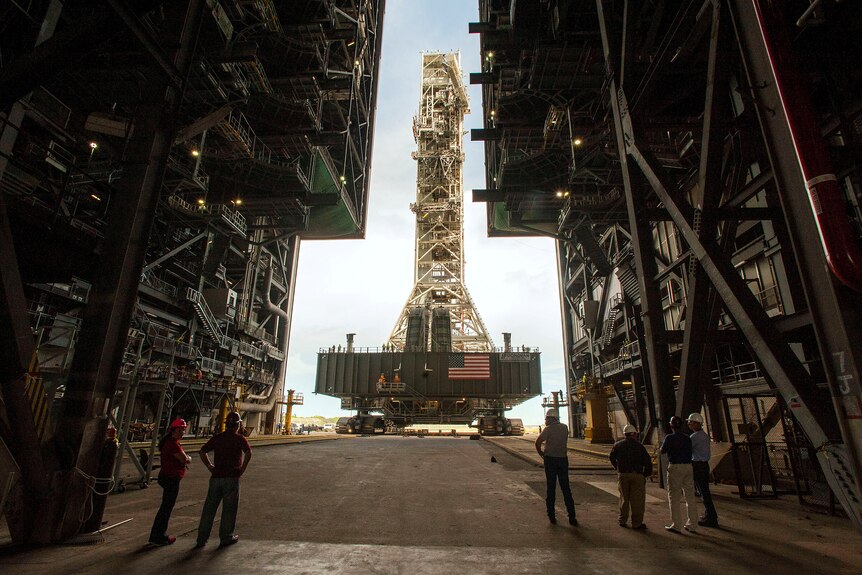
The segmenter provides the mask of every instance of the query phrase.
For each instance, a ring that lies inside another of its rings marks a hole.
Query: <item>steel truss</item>
[[[388,340],[401,350],[405,347],[409,312],[416,307],[448,309],[451,320],[452,351],[492,351],[493,343],[465,285],[464,278],[464,250],[463,175],[463,118],[469,103],[463,84],[458,53],[427,53],[422,55],[422,75],[419,111],[414,120],[414,135],[418,148],[413,157],[417,162],[417,181],[416,202],[410,205],[416,221],[414,286]]]
[[[226,402],[243,412],[245,423],[259,432],[273,431],[286,361],[300,238],[363,237],[385,0],[235,1],[142,2],[130,7],[121,1],[84,6],[50,0],[33,4],[28,15],[7,9],[0,16],[3,25],[0,112],[0,335],[0,472],[12,471],[22,480],[12,488],[17,511],[6,515],[15,542],[49,543],[100,525],[101,510],[82,526],[82,509],[89,509],[92,476],[107,479],[113,473],[98,467],[111,420],[125,442],[136,424],[145,423],[155,437],[172,417],[184,417],[201,434],[215,426],[213,417]],[[144,482],[149,470],[138,466]]]
[[[860,311],[856,262],[860,236],[847,213],[858,210],[859,169],[851,149],[859,134],[858,80],[845,72],[860,55],[849,39],[860,15],[835,3],[818,6],[816,22],[800,17],[809,3],[774,3],[746,0],[640,3],[572,0],[555,2],[553,23],[545,24],[544,6],[530,6],[513,16],[501,3],[480,1],[480,21],[470,30],[482,34],[483,70],[470,81],[483,84],[485,127],[472,135],[486,142],[487,190],[474,190],[474,200],[487,201],[491,235],[540,234],[556,236],[568,382],[573,396],[583,387],[599,385],[614,394],[624,421],[637,424],[651,442],[671,417],[705,409],[714,437],[729,438],[722,411],[722,394],[778,392],[812,445],[833,493],[857,526],[862,526],[859,465],[862,441],[862,392],[860,388]],[[780,421],[779,413],[768,412],[753,435],[764,438]],[[516,81],[529,73],[530,90]],[[805,94],[809,85],[820,96],[815,101]],[[527,183],[543,167],[539,184]]]

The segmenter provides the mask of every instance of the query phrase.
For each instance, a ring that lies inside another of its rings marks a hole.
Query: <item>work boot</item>
[[[555,516],[550,516],[549,514],[548,518],[550,523],[553,524],[557,524],[557,520],[556,520]]]

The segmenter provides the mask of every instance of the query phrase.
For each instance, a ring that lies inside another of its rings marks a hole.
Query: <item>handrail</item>
[[[224,343],[225,337],[220,328],[214,315],[213,315],[201,293],[192,288],[188,287],[185,294],[186,299],[192,303],[205,325],[205,326],[212,336],[216,340],[220,347],[224,347]]]

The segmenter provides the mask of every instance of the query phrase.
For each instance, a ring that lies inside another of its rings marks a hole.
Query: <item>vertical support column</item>
[[[721,162],[725,132],[724,124],[729,116],[730,105],[728,77],[731,58],[725,51],[729,39],[721,18],[721,4],[714,3],[711,11],[706,13],[712,18],[700,161],[697,192],[699,196],[695,201],[700,219],[700,227],[696,230],[701,238],[713,239],[717,236],[718,222],[716,214],[721,194]],[[717,315],[710,304],[710,300],[714,299],[714,290],[705,272],[695,258],[691,258],[686,299],[686,318],[680,367],[680,377],[676,400],[676,414],[682,416],[700,409],[703,403],[704,388],[708,386],[713,349],[710,334],[716,327]],[[727,239],[729,234],[725,233],[723,238]]]
[[[175,119],[181,100],[180,89],[166,84],[153,90],[150,101],[141,104],[135,119],[135,135],[128,146],[121,198],[112,203],[100,268],[105,274],[94,282],[66,390],[64,411],[58,436],[65,439],[67,450],[75,454],[74,466],[84,474],[95,475],[107,423],[106,408],[114,392],[149,236],[159,197],[164,170],[176,130]],[[184,79],[189,69],[205,0],[190,0],[189,4],[167,8],[175,21],[164,43],[177,47],[172,61]],[[89,488],[79,474],[71,474],[63,515],[55,533],[57,539],[65,539],[78,532],[80,508],[86,504]]]
[[[761,19],[770,17],[759,12],[778,6],[766,7],[756,0],[730,0],[734,23],[749,80],[746,84],[758,87],[750,91],[763,130],[795,256],[797,261],[831,394],[834,408],[844,446],[830,444],[828,449],[817,451],[831,487],[858,528],[862,528],[862,390],[860,386],[862,351],[858,343],[862,338],[862,307],[857,293],[836,282],[830,273],[821,244],[811,239],[820,235],[812,209],[807,182],[800,163],[788,114],[795,113],[786,107],[774,58],[780,59],[778,64],[786,73],[791,63],[786,45],[778,54],[771,53],[761,26]],[[810,107],[810,102],[805,102],[804,88],[796,91],[788,106]],[[801,420],[804,429],[813,442],[812,430]],[[788,401],[792,411],[799,416],[793,402]],[[847,477],[851,485],[842,485]],[[823,453],[835,449],[835,454]]]
[[[567,241],[555,240],[558,287],[560,306],[563,352],[563,356],[565,364],[564,373],[564,383],[568,401],[568,416],[570,437],[579,437],[578,430],[574,424],[575,420],[575,410],[576,398],[572,392],[572,384],[578,379],[574,373],[572,351],[574,347],[574,330],[570,311],[571,303],[566,294],[567,270]]]
[[[279,349],[283,352],[284,358],[279,367],[274,384],[278,388],[272,392],[277,394],[272,412],[273,416],[267,420],[264,432],[271,435],[274,431],[276,422],[276,415],[280,410],[280,402],[284,395],[284,384],[287,368],[287,359],[289,351],[290,335],[295,297],[295,291],[301,239],[298,234],[291,237],[287,242],[287,252],[283,266],[283,275],[287,283],[286,287],[287,291],[283,303],[278,304],[286,313],[286,317],[281,318],[278,336]]]
[[[638,269],[638,282],[641,300],[641,313],[644,337],[641,346],[642,361],[648,361],[650,382],[653,392],[656,418],[664,422],[672,415],[674,401],[666,344],[664,322],[661,312],[661,301],[654,278],[657,274],[652,236],[648,221],[643,218],[645,203],[641,185],[632,180],[623,127],[623,107],[625,103],[625,96],[620,86],[621,80],[614,64],[616,51],[612,47],[602,0],[596,1],[607,70],[610,80],[609,98],[612,112],[618,156],[623,180],[634,255]]]
[[[18,519],[9,517],[11,534],[16,543],[26,542],[41,543],[47,542],[48,531],[44,525],[49,513],[45,513],[50,481],[46,462],[43,458],[30,403],[24,391],[28,367],[35,352],[35,344],[28,319],[26,300],[4,195],[0,192],[0,383],[11,437],[3,438],[22,473],[24,499],[19,523],[12,525]],[[5,116],[5,123],[0,134],[0,179],[4,177],[24,116],[24,106],[16,101]],[[63,6],[59,0],[52,0],[48,5],[35,45],[38,46],[53,35]]]

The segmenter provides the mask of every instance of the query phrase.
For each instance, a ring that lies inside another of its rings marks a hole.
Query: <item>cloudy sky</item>
[[[341,411],[339,399],[313,394],[317,349],[345,343],[345,333],[355,332],[357,346],[380,346],[386,341],[413,286],[414,219],[408,205],[415,200],[416,165],[409,155],[416,147],[412,135],[412,119],[419,105],[420,59],[421,51],[460,51],[462,68],[470,96],[472,113],[465,118],[465,129],[481,127],[481,87],[469,86],[468,73],[480,71],[479,36],[468,34],[468,22],[478,21],[477,0],[387,0],[384,28],[366,240],[304,241],[301,248],[285,388],[305,393],[305,405],[294,410],[297,416],[323,415],[330,416],[350,415]],[[541,352],[543,388],[546,394],[563,388],[562,336],[553,241],[548,238],[487,238],[485,205],[471,203],[472,188],[485,188],[482,142],[471,143],[468,134],[465,138],[466,161],[464,171],[466,285],[497,347],[502,345],[502,331],[512,332],[513,345],[539,346]],[[542,422],[541,399],[534,399],[509,412],[512,417],[521,417],[528,425]]]

